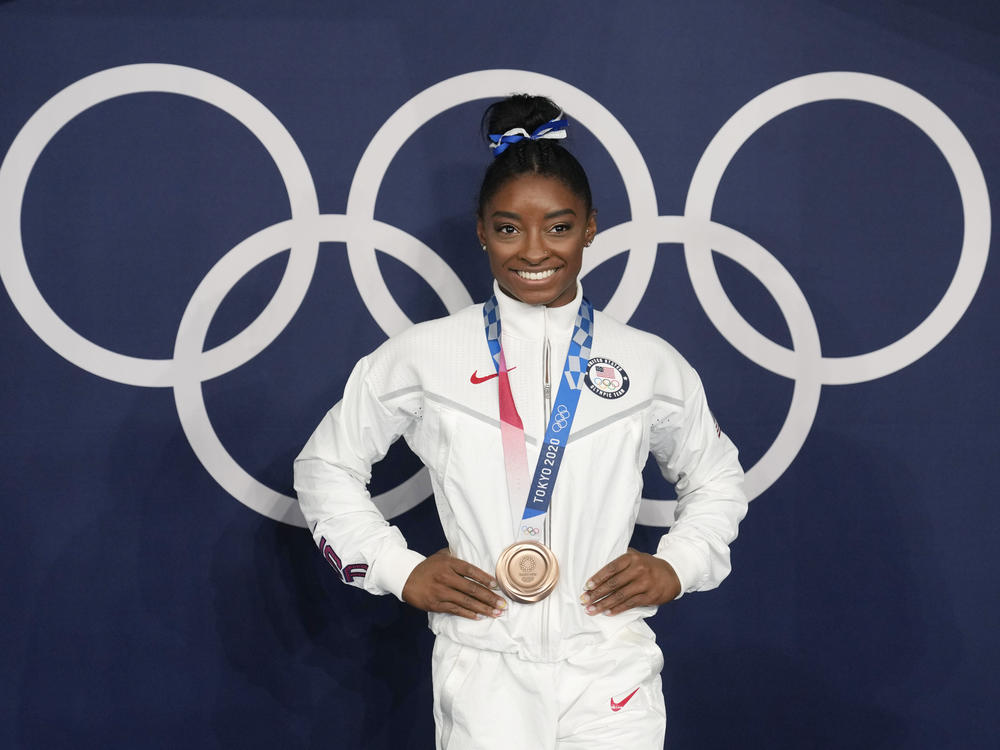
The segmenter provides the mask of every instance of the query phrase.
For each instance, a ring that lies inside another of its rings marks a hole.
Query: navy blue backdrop
[[[291,460],[341,390],[352,363],[400,328],[487,296],[491,276],[474,234],[474,197],[488,156],[476,132],[488,99],[524,88],[554,96],[574,121],[573,146],[591,175],[602,233],[589,252],[583,283],[595,305],[673,342],[702,373],[717,418],[739,446],[754,499],[733,550],[734,572],[720,589],[666,606],[651,620],[665,657],[668,748],[996,748],[998,735],[998,507],[992,474],[998,457],[1000,275],[988,256],[1000,163],[1000,15],[993,3],[853,0],[579,3],[386,3],[9,0],[0,4],[0,314],[3,350],[0,485],[5,511],[1,549],[0,747],[433,747],[427,618],[408,606],[346,587],[314,548],[291,499]],[[371,491],[416,549],[429,553],[444,543],[418,462],[398,445],[378,468]],[[670,520],[670,489],[651,471],[634,545],[650,551]]]

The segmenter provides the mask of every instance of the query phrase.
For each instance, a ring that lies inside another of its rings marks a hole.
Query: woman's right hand
[[[447,613],[478,620],[484,617],[499,617],[507,606],[507,602],[496,594],[497,584],[493,577],[471,564],[452,556],[449,550],[445,548],[426,558],[413,569],[404,586],[402,596],[405,602],[425,611]]]

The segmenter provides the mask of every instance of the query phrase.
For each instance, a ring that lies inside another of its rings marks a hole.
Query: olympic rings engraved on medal
[[[536,536],[541,533],[540,528],[532,526],[522,525],[520,529],[522,533],[528,534],[530,536]]]
[[[560,432],[567,427],[571,415],[565,404],[558,404],[556,412],[553,418],[552,430],[555,432]]]
[[[593,98],[563,81],[528,71],[486,70],[455,76],[424,90],[398,109],[374,136],[355,170],[345,215],[319,215],[315,187],[301,153],[284,127],[265,106],[238,87],[206,72],[176,65],[142,64],[114,68],[90,75],[59,92],[34,113],[15,138],[0,166],[0,226],[13,229],[0,237],[0,277],[21,317],[49,347],[79,367],[112,381],[151,387],[173,387],[180,421],[196,455],[213,478],[237,500],[272,519],[304,525],[295,500],[266,488],[239,466],[222,446],[207,415],[200,383],[243,365],[263,350],[288,324],[301,303],[313,273],[320,241],[346,241],[352,273],[366,306],[388,336],[410,324],[382,281],[373,248],[392,254],[425,278],[451,312],[472,302],[463,284],[441,257],[407,233],[373,220],[377,191],[394,154],[414,130],[452,106],[517,90],[545,90],[603,143],[622,175],[632,219],[600,233],[584,260],[581,276],[620,252],[630,252],[620,284],[604,310],[624,321],[633,315],[648,285],[658,243],[682,242],[695,293],[718,331],[752,362],[796,381],[788,415],[772,446],[747,473],[746,492],[751,499],[771,485],[793,461],[810,430],[823,384],[859,383],[896,372],[931,351],[960,320],[981,283],[989,246],[991,219],[985,178],[970,145],[952,121],[928,99],[894,81],[859,73],[822,73],[793,79],[765,91],[735,113],[710,142],[693,175],[683,216],[659,216],[651,177],[640,152],[619,121]],[[191,96],[223,109],[255,134],[273,158],[289,193],[292,219],[254,233],[221,258],[197,288],[181,319],[172,360],[143,359],[110,352],[76,333],[52,312],[29,274],[20,232],[20,215],[28,177],[43,149],[62,126],[90,107],[120,95],[151,91]],[[710,220],[713,200],[723,172],[744,141],[774,117],[797,106],[826,99],[853,99],[886,107],[915,123],[940,149],[955,176],[963,206],[964,232],[961,257],[950,287],[929,316],[904,338],[875,352],[852,357],[824,358],[812,312],[794,279],[773,256],[747,236]],[[206,329],[225,294],[255,265],[290,247],[289,264],[274,296],[248,328],[212,350],[203,351]],[[762,336],[735,310],[721,286],[711,258],[712,251],[726,255],[751,272],[775,299],[790,331],[793,347],[787,350]],[[419,503],[432,492],[426,469],[374,500],[388,519]],[[637,521],[651,525],[670,526],[675,502],[644,500]]]

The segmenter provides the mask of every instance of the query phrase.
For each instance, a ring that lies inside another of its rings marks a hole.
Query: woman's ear
[[[597,222],[596,224],[597,209],[593,208],[590,212],[585,229],[586,238],[586,245],[590,245],[597,233]]]
[[[476,227],[476,231],[479,242],[484,251],[486,248],[486,243],[484,227],[483,222],[481,218],[477,218]]]

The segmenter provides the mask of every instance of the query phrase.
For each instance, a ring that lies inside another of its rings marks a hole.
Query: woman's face
[[[527,174],[509,179],[483,207],[483,212],[477,223],[477,231],[481,244],[485,245],[492,272],[503,292],[527,304],[555,307],[567,304],[575,297],[577,276],[581,270],[583,247],[592,240],[596,232],[596,211],[588,211],[583,200],[561,181],[552,177],[533,174]]]

